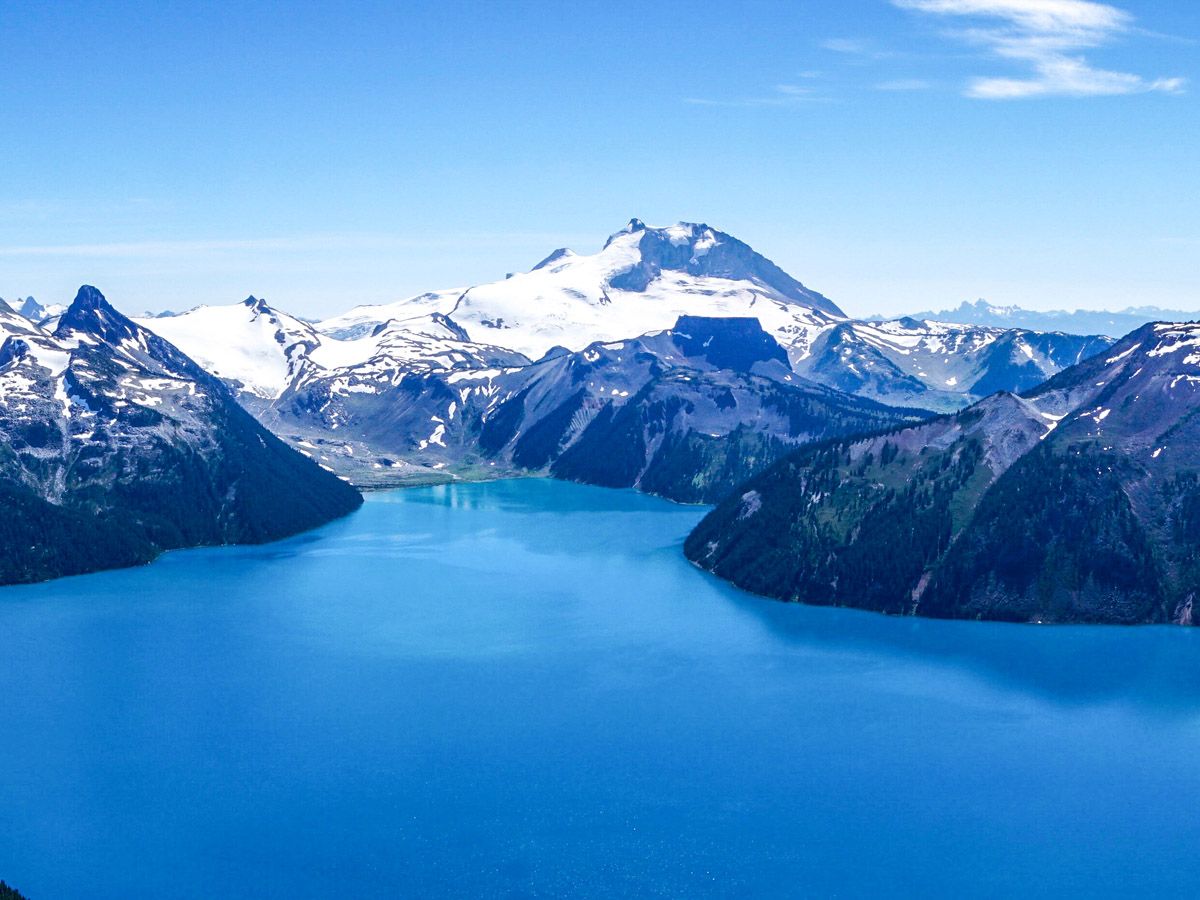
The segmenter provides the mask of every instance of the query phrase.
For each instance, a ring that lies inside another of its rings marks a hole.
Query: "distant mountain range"
[[[1028,310],[1015,306],[995,306],[981,299],[974,302],[963,302],[958,308],[937,312],[929,311],[912,314],[911,318],[933,322],[972,324],[1010,329],[1024,329],[1046,332],[1062,332],[1081,335],[1102,335],[1118,338],[1150,322],[1183,322],[1200,320],[1200,311],[1171,310],[1152,306],[1129,307],[1117,312],[1088,310],[1064,311],[1040,311]],[[870,319],[882,321],[883,317],[875,316]]]
[[[809,352],[794,362],[796,372],[823,384],[887,403],[916,406],[937,411],[951,411],[998,390],[1020,390],[1039,384],[1049,376],[1111,346],[1112,339],[1099,336],[1082,336],[968,325],[955,325],[906,318],[876,322],[844,321],[820,332],[813,340]]]
[[[1193,623],[1200,564],[1200,325],[1144,325],[1105,353],[1071,368],[1024,395],[1000,393],[951,416],[870,436],[830,442],[798,451],[742,487],[704,519],[687,541],[686,553],[694,561],[745,588],[782,599],[851,606],[898,614],[1047,622]]]
[[[4,304],[6,308],[33,322],[38,322],[61,315],[66,309],[66,305],[56,304],[45,306],[30,296],[23,299],[18,299],[10,303],[0,299],[0,303]]]

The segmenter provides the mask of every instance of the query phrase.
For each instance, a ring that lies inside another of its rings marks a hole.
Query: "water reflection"
[[[546,478],[520,478],[474,483],[449,483],[400,491],[391,491],[370,495],[368,499],[374,502],[420,503],[457,510],[521,513],[536,512],[540,515],[558,517],[581,512],[611,512],[670,513],[685,510],[695,511],[698,519],[706,507],[673,504],[629,490],[616,490],[558,481]]]
[[[764,599],[733,589],[706,573],[699,573],[740,614],[759,623],[777,638],[794,645],[851,651],[935,664],[1033,694],[1050,702],[1075,705],[1125,701],[1166,715],[1200,715],[1200,636],[1192,629],[1170,626],[1044,626],[892,617],[849,609],[800,606]]]

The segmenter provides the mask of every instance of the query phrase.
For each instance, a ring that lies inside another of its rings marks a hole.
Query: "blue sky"
[[[633,215],[655,224],[700,220],[737,235],[854,314],[935,308],[978,297],[1037,308],[1153,304],[1200,310],[1200,108],[1200,4],[1161,0],[877,0],[620,4],[578,3],[0,4],[0,296],[68,300],[80,282],[94,283],[127,311],[232,302],[252,293],[308,316],[494,278],[528,267],[559,245],[589,252]]]

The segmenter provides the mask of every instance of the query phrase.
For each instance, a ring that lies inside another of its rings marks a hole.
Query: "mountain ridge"
[[[636,219],[609,237],[600,252],[585,256],[560,247],[529,270],[492,283],[421,294],[395,303],[357,307],[314,325],[276,310],[276,317],[291,320],[279,342],[265,332],[239,365],[208,350],[203,333],[191,337],[187,330],[217,307],[202,307],[166,321],[141,319],[145,326],[162,331],[198,358],[223,362],[220,375],[247,385],[258,398],[277,397],[298,373],[279,357],[279,346],[300,342],[316,349],[301,355],[327,369],[362,363],[374,352],[369,338],[388,323],[399,333],[423,328],[420,324],[440,315],[461,331],[459,338],[494,350],[503,348],[534,361],[561,349],[578,352],[594,342],[613,341],[671,328],[680,316],[755,317],[786,350],[794,370],[813,380],[886,403],[944,411],[962,407],[997,388],[1022,389],[1112,342],[1105,338],[1068,336],[976,326],[946,325],[907,319],[872,322],[850,319],[829,299],[809,289],[741,241],[706,224],[681,223],[655,229]],[[267,376],[247,360],[252,354],[276,359]],[[318,358],[336,350],[336,361]],[[221,331],[239,334],[239,326]]]
[[[852,606],[897,614],[1032,621],[1192,624],[1196,577],[1200,572],[1200,450],[1200,325],[1161,323],[1142,326],[1104,354],[1066,370],[1024,395],[998,394],[958,413],[872,437],[838,441],[796,452],[751,481],[707,516],[689,537],[684,550],[692,561],[750,590],[782,599]]]

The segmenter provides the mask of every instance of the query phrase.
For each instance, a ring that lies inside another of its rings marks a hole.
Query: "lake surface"
[[[0,875],[35,900],[66,898],[506,896],[1051,895],[1194,895],[1200,870],[1200,632],[1174,628],[1059,628],[923,621],[779,604],[740,594],[686,564],[679,545],[703,512],[624,492],[529,479],[375,494],[355,516],[278,545],[176,552],[147,567],[0,591]]]

